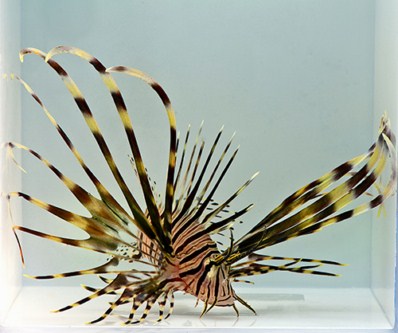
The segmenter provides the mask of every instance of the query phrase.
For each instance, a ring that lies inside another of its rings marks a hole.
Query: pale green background
[[[32,46],[46,51],[55,46],[63,44],[80,47],[99,57],[106,66],[124,64],[146,71],[163,85],[175,106],[179,130],[184,131],[189,122],[195,130],[204,119],[204,138],[209,142],[224,123],[226,140],[236,130],[235,145],[241,144],[238,157],[217,197],[221,201],[256,171],[262,172],[251,187],[241,195],[234,208],[253,202],[256,206],[244,219],[246,223],[237,228],[238,235],[247,230],[294,190],[348,159],[367,150],[374,138],[373,98],[374,26],[374,1],[303,1],[58,1],[22,1],[22,47]],[[333,227],[319,234],[291,241],[263,252],[283,256],[298,256],[337,260],[351,265],[334,271],[344,275],[339,279],[279,273],[255,278],[257,286],[288,287],[368,287],[370,283],[370,213],[347,223]],[[29,57],[22,66],[23,77],[30,83],[71,136],[98,175],[107,178],[108,174],[97,149],[73,103],[57,76],[37,58]],[[139,136],[149,171],[161,187],[166,168],[167,136],[166,118],[156,95],[142,83],[118,76]],[[81,60],[70,56],[58,56],[58,60],[68,69],[85,93],[106,134],[111,134],[110,144],[133,183],[134,178],[128,163],[128,150],[112,104],[95,71]],[[23,94],[23,142],[41,152],[71,177],[89,188],[89,183],[47,120],[28,95]],[[27,274],[45,274],[74,269],[88,268],[86,253],[26,236]],[[25,158],[24,165],[29,172],[23,179],[25,191],[50,202],[84,212],[63,189],[54,176],[33,159]],[[25,204],[25,224],[60,233],[60,226],[48,215]],[[100,264],[102,259],[88,253],[92,265]],[[76,284],[76,280],[66,279],[49,284]],[[114,187],[113,181],[104,181],[110,187]],[[26,283],[44,285],[27,279]],[[69,236],[75,232],[66,226]]]

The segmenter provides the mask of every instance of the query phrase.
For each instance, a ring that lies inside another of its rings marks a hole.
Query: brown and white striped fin
[[[361,214],[380,205],[389,197],[395,193],[397,173],[395,143],[385,115],[381,122],[378,138],[376,143],[372,145],[368,152],[345,163],[299,190],[289,197],[279,206],[248,233],[235,243],[234,254],[229,260],[231,263],[240,259],[255,251],[287,240],[299,236],[316,232],[327,226]],[[356,199],[366,194],[380,178],[385,169],[388,160],[390,160],[391,166],[389,181],[384,190],[372,199],[364,203],[359,203],[352,209],[342,211],[348,204],[355,203]],[[324,191],[328,186],[334,186],[330,191]],[[336,182],[344,176],[347,177],[340,183]],[[362,164],[364,165],[357,171],[353,171]],[[295,210],[299,210],[294,214],[288,215]]]
[[[75,55],[89,62],[99,74],[107,89],[109,90],[122,123],[136,164],[138,173],[141,183],[141,185],[153,229],[159,246],[160,247],[165,250],[165,253],[171,253],[170,240],[165,233],[162,227],[160,216],[155,199],[151,189],[145,167],[138,144],[130,117],[127,112],[127,108],[121,93],[115,81],[109,72],[107,72],[105,67],[99,60],[83,50],[74,47],[62,46],[53,48],[49,51],[45,59],[47,62],[56,55],[66,53]]]
[[[139,228],[149,236],[154,239],[155,235],[143,212],[134,198],[124,180],[116,164],[97,123],[84,97],[75,83],[67,73],[57,62],[52,59],[48,59],[47,63],[54,69],[61,78],[82,114],[100,149],[112,173],[127,201],[137,223]],[[110,200],[110,195],[103,187],[100,182],[94,179],[91,172],[85,167],[81,157],[71,143],[63,131],[59,131],[62,137],[83,167],[95,184],[103,200],[110,203],[117,211],[121,211],[121,207],[117,204],[116,200]],[[30,54],[37,55],[45,61],[47,54],[37,49],[31,48],[27,48],[20,51],[20,57],[22,61],[25,55]],[[43,106],[36,94],[32,95],[41,106]],[[50,117],[51,122],[59,129],[55,121]],[[51,116],[49,113],[45,108],[46,115]]]
[[[89,128],[97,142],[99,147],[117,182],[125,195],[129,205],[132,205],[139,207],[123,179],[103,136],[98,124],[91,111],[83,95],[77,85],[65,70],[57,62],[52,59],[48,59],[47,62],[57,73],[64,83],[82,114]],[[32,54],[37,55],[45,61],[47,54],[37,49],[31,48],[27,48],[20,51],[21,60],[24,59],[25,55]]]
[[[176,161],[177,139],[177,135],[175,114],[169,98],[163,88],[154,80],[145,73],[133,68],[122,66],[114,66],[116,67],[111,67],[106,70],[108,72],[114,72],[123,73],[140,79],[147,83],[159,96],[164,106],[168,117],[170,134],[170,139],[169,156],[167,178],[165,200],[165,207],[164,214],[166,231],[170,234],[172,219],[172,209],[175,189],[174,188],[174,177]]]

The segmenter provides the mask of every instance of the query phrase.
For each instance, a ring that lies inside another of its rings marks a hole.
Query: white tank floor
[[[118,330],[141,331],[150,332],[155,331],[174,332],[177,327],[179,332],[189,331],[194,328],[204,332],[212,331],[216,328],[234,328],[234,332],[245,332],[249,329],[268,329],[272,331],[279,329],[284,332],[312,329],[316,331],[328,329],[342,331],[354,329],[376,330],[391,329],[392,325],[386,317],[370,289],[261,289],[257,288],[240,290],[239,295],[249,303],[257,312],[256,316],[239,304],[240,316],[237,318],[232,308],[214,308],[202,318],[199,317],[202,310],[203,303],[194,308],[195,300],[191,295],[176,294],[175,309],[173,315],[165,321],[155,324],[157,309],[153,310],[149,322],[131,327],[122,326],[121,322],[129,312],[129,308],[117,310],[114,315],[105,321],[95,325],[83,324],[100,316],[107,307],[107,303],[100,299],[63,313],[51,313],[51,311],[76,301],[81,297],[85,297],[88,293],[80,288],[70,287],[23,287],[0,328],[0,332],[69,332],[114,332]]]

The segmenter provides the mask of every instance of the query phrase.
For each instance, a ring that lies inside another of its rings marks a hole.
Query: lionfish
[[[232,283],[247,282],[244,277],[278,271],[333,276],[338,275],[318,269],[322,265],[342,265],[336,261],[271,256],[257,252],[293,238],[318,232],[325,227],[361,214],[380,205],[395,193],[396,175],[395,138],[386,115],[382,117],[376,141],[366,152],[347,161],[291,194],[241,238],[234,239],[233,226],[253,205],[247,206],[237,211],[229,210],[231,202],[253,181],[254,175],[224,201],[219,204],[214,198],[215,194],[236,156],[238,150],[230,151],[232,138],[216,160],[214,155],[221,136],[221,130],[216,136],[209,151],[205,154],[204,143],[198,140],[189,148],[189,128],[181,145],[177,135],[175,115],[169,97],[158,83],[142,71],[124,66],[106,68],[99,60],[83,50],[73,47],[59,46],[46,53],[34,48],[23,49],[20,53],[21,62],[27,54],[39,56],[56,72],[65,85],[81,113],[126,201],[128,209],[118,202],[89,167],[69,137],[29,85],[18,76],[13,75],[40,106],[96,189],[96,194],[90,193],[63,173],[37,152],[19,143],[10,142],[6,144],[7,150],[14,160],[13,150],[18,149],[27,151],[54,173],[92,216],[84,216],[42,201],[23,192],[8,192],[7,199],[19,197],[86,232],[88,237],[84,239],[64,238],[19,225],[13,226],[23,261],[23,254],[17,230],[53,241],[105,254],[108,258],[101,266],[57,274],[31,277],[35,279],[63,278],[82,275],[97,275],[105,285],[98,288],[85,286],[90,295],[58,310],[65,311],[105,295],[111,295],[113,299],[106,311],[90,323],[96,323],[105,319],[120,305],[131,305],[131,310],[124,324],[140,323],[145,320],[155,304],[159,310],[157,322],[167,318],[173,311],[175,292],[180,291],[192,295],[204,303],[202,315],[216,307],[231,307],[239,314],[235,302],[240,303],[255,313],[254,309],[233,290]],[[163,203],[155,191],[142,158],[135,132],[122,95],[111,73],[122,73],[142,80],[154,90],[163,103],[168,119],[170,135],[166,186]],[[75,82],[53,57],[62,53],[67,53],[82,58],[95,68],[110,94],[123,126],[131,151],[133,164],[145,201],[145,208],[138,203],[114,159],[111,151],[89,106]],[[214,235],[227,232],[228,243],[221,248]],[[381,176],[387,164],[391,165],[388,182],[381,186]],[[211,159],[216,166],[209,169]],[[134,316],[140,308],[140,317]],[[371,194],[373,188],[377,193]]]

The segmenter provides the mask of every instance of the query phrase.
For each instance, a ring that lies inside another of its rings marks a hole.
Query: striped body
[[[20,149],[32,155],[54,174],[90,214],[84,216],[50,204],[19,191],[7,193],[7,200],[18,197],[79,228],[88,234],[87,239],[72,239],[53,235],[19,225],[13,227],[23,259],[18,230],[38,237],[104,254],[107,259],[99,266],[76,271],[31,277],[37,279],[63,278],[82,275],[96,275],[104,285],[98,288],[85,286],[88,296],[58,310],[65,311],[107,294],[114,297],[106,311],[91,323],[106,319],[119,305],[130,304],[132,308],[124,324],[130,324],[144,321],[155,304],[159,308],[158,322],[173,312],[175,292],[181,291],[192,295],[204,303],[203,315],[215,306],[230,306],[237,312],[236,301],[255,312],[250,306],[233,291],[232,284],[238,282],[249,282],[240,278],[279,271],[330,276],[337,275],[318,269],[323,265],[342,265],[334,261],[295,257],[270,256],[256,252],[296,237],[308,235],[382,205],[387,199],[395,194],[397,176],[395,138],[386,114],[382,118],[376,140],[366,152],[345,162],[299,189],[285,199],[244,235],[235,240],[233,227],[253,205],[247,206],[235,211],[230,207],[233,202],[253,180],[257,173],[222,202],[215,201],[216,193],[235,158],[238,150],[231,151],[232,138],[217,156],[222,128],[207,151],[201,135],[201,127],[193,143],[189,127],[183,140],[177,139],[176,119],[169,97],[160,85],[146,74],[136,69],[123,66],[105,67],[99,60],[82,50],[72,47],[59,46],[46,53],[32,48],[21,50],[21,60],[27,55],[35,55],[41,58],[64,83],[101,151],[101,155],[123,195],[127,208],[116,200],[87,164],[69,137],[30,86],[18,76],[13,76],[35,100],[94,186],[97,193],[91,194],[37,152],[19,143],[10,142],[6,144],[9,155],[15,161],[13,150]],[[163,200],[157,196],[142,158],[132,122],[122,95],[114,78],[115,72],[137,78],[149,85],[161,100],[169,123],[170,142]],[[88,62],[98,74],[108,91],[124,129],[127,143],[131,151],[132,161],[145,202],[142,206],[138,203],[117,164],[95,117],[79,88],[63,67],[52,58],[63,53],[72,54]],[[215,235],[225,236],[225,245],[215,241]],[[140,319],[134,319],[137,311],[141,311]]]
[[[184,228],[184,219],[183,222],[174,226],[171,233],[172,237],[172,246],[174,254],[171,258],[165,259],[156,244],[149,239],[144,233],[140,232],[138,235],[140,247],[139,252],[149,254],[144,256],[159,267],[159,271],[157,280],[162,281],[167,283],[167,291],[172,292],[181,291],[195,296],[201,301],[216,306],[233,306],[236,299],[232,288],[228,265],[224,264],[219,265],[215,264],[215,259],[221,255],[217,245],[207,232],[203,225],[197,221]]]
[[[220,254],[217,244],[213,240],[200,223],[195,223],[184,232],[177,236],[173,242],[173,248],[175,252],[175,268],[184,284],[184,288],[180,290],[195,296],[200,300],[206,303],[217,306],[233,306],[235,300],[229,276],[228,267],[224,264],[216,265],[214,261]],[[178,233],[171,233],[174,236]]]

